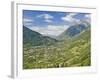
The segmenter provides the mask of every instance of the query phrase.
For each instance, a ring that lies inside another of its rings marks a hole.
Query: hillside
[[[83,22],[85,23],[76,24],[71,26],[61,34],[58,36],[58,39],[67,39],[68,38],[69,39],[74,37],[78,35],[83,31],[85,30],[90,26],[89,23]]]
[[[36,46],[45,45],[49,45],[53,44],[58,40],[48,37],[49,36],[44,36],[39,33],[35,31],[33,31],[28,28],[24,26],[23,27],[23,42],[25,45],[26,46]]]
[[[44,42],[46,39],[48,43],[49,39],[51,43],[51,39],[53,43],[54,41],[54,44],[50,45],[46,46],[48,45],[43,46],[43,45],[38,46],[34,45],[36,46],[26,47],[24,49],[24,53],[23,68],[26,69],[41,68],[52,68],[67,67],[75,67],[86,66],[90,66],[91,64],[91,51],[90,53],[91,46],[90,27],[89,27],[83,31],[79,34],[70,40],[67,41],[67,40],[60,41],[56,42],[55,39],[53,39],[49,37],[48,36],[48,40],[46,35],[45,37],[41,36],[43,35],[36,33],[36,35],[38,34],[38,38],[41,40],[40,43],[43,44],[41,43],[42,39],[43,39]],[[40,39],[40,36],[44,38]],[[28,37],[30,36],[28,33]],[[32,40],[33,42],[33,37]]]

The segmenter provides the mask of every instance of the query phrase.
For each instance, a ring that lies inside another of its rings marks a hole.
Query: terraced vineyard
[[[66,67],[75,67],[86,66],[90,66],[91,64],[91,54],[90,50],[91,52],[90,46],[91,48],[90,39],[90,29],[87,29],[87,30],[83,32],[79,35],[74,38],[75,39],[67,40],[60,41],[53,43],[55,44],[47,45],[34,46],[30,45],[26,46],[26,44],[24,44],[23,61],[23,68],[26,69],[41,68],[51,68]]]

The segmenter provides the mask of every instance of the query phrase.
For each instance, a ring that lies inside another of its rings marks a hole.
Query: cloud
[[[46,20],[44,21],[49,23],[52,22],[53,16],[52,16],[48,14],[42,14],[36,17],[40,18],[44,18],[42,19]]]
[[[85,17],[85,19],[89,24],[91,21],[91,15],[89,14],[87,14],[83,17]]]
[[[38,32],[44,35],[53,35],[57,36],[63,32],[69,27],[67,26],[57,26],[53,25],[49,25],[46,27],[31,27],[30,29]]]
[[[32,23],[34,22],[34,20],[26,18],[23,19],[23,23],[25,26],[29,26],[33,24]]]
[[[26,18],[24,18],[23,21],[26,22],[33,22],[33,20]]]
[[[91,17],[90,14],[86,14],[85,16],[86,18],[90,18]]]
[[[45,19],[45,22],[51,23],[53,21],[49,19]]]
[[[66,21],[71,24],[79,23],[80,21],[80,20],[73,17],[79,13],[69,13],[69,15],[67,15],[61,18],[62,20]]]
[[[32,23],[30,23],[26,22],[25,24],[24,22],[24,26],[32,26]]]

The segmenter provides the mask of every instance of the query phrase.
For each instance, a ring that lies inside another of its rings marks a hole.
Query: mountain
[[[62,40],[58,42],[57,43],[56,45],[52,45],[44,47],[42,46],[36,47],[36,48],[32,46],[31,47],[27,46],[29,47],[24,47],[24,52],[23,65],[23,69],[35,69],[40,68],[38,69],[45,68],[57,68],[61,67],[59,68],[64,67],[82,67],[91,66],[91,42],[90,38],[91,40],[90,36],[91,38],[90,32],[90,28],[87,28],[87,29],[81,32],[80,35],[76,36],[72,39],[67,41],[68,40]],[[46,36],[45,36],[46,38],[48,37]],[[48,38],[49,40],[49,37]]]
[[[89,27],[88,29],[87,29],[81,33],[79,33],[81,34],[77,36],[71,40],[70,40],[69,44],[70,44],[68,48],[68,53],[70,53],[70,55],[73,55],[73,59],[72,56],[67,62],[71,64],[69,65],[76,66],[90,66],[91,64],[91,32]]]
[[[85,21],[81,21],[81,23],[77,24],[71,26],[61,34],[57,37],[60,39],[65,39],[69,38],[69,39],[74,37],[78,35],[89,27],[91,25],[89,23]]]
[[[35,31],[33,31],[28,28],[24,26],[23,27],[23,42],[25,45],[29,45],[30,47],[30,45],[34,46],[47,45],[54,44],[57,40],[47,36],[43,36],[43,35]]]

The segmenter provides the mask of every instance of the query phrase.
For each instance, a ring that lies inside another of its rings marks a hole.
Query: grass
[[[29,46],[29,44],[27,48],[24,43],[23,56],[23,68],[26,69],[41,68],[52,68],[67,67],[74,67],[89,66],[91,65],[91,54],[90,50],[91,52],[90,48],[91,46],[90,42],[91,44],[90,39],[90,30],[87,31],[83,33],[79,36],[75,38],[72,40],[68,41],[66,40],[58,42],[53,45],[45,46],[47,45],[33,46]]]

